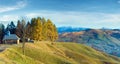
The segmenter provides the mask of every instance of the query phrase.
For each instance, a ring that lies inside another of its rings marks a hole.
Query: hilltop
[[[2,52],[0,54],[0,64],[120,64],[120,59],[116,57],[106,54],[102,52],[97,51],[92,48],[82,44],[72,43],[56,43],[53,45],[51,45],[51,43],[47,41],[45,42],[40,42],[30,43],[26,43],[25,51],[25,55],[22,54],[21,45],[22,44],[17,45],[13,45],[9,48],[8,48]]]

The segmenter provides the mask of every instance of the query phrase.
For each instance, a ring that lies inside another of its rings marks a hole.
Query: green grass
[[[25,55],[22,54],[22,51],[21,44],[17,45],[13,45],[9,48],[8,48],[4,51],[0,53],[0,64],[108,64],[106,63],[113,64],[120,64],[120,59],[116,57],[110,55],[104,54],[106,53],[100,52],[95,50],[90,47],[80,44],[74,43],[56,43],[53,45],[51,45],[51,43],[47,41],[42,41],[44,42],[27,43],[26,44],[25,51]]]

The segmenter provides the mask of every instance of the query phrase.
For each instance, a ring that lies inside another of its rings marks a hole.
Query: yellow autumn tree
[[[39,17],[37,18],[32,18],[31,22],[30,26],[31,24],[32,31],[31,35],[31,39],[39,41],[44,40],[44,41],[49,40],[53,42],[58,39],[58,34],[56,26],[55,26],[49,18],[47,21],[43,18],[42,19]]]
[[[52,23],[50,19],[48,19],[47,22],[46,26],[47,24],[47,36],[48,38],[47,39],[51,41],[52,41],[52,44],[56,39],[57,41],[58,35],[57,30],[55,25]]]
[[[42,23],[40,17],[38,17],[36,21],[36,28],[37,40],[40,41],[41,41],[43,37],[42,32]]]
[[[31,21],[31,27],[32,31],[31,38],[32,39],[36,40],[36,34],[37,36],[36,31],[36,18],[32,18]]]
[[[42,23],[40,17],[36,18],[33,18],[31,21],[32,33],[32,39],[39,41],[43,40],[42,39]]]

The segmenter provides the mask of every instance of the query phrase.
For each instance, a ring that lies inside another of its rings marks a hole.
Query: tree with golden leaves
[[[36,18],[33,18],[31,21],[32,34],[32,39],[39,41],[43,40],[42,39],[42,23],[40,17]]]
[[[56,27],[49,18],[47,21],[46,27],[47,25],[47,37],[49,38],[46,38],[52,42],[52,43],[56,40],[58,39],[58,35]]]

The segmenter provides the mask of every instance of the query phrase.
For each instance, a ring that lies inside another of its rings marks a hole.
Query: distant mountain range
[[[76,27],[59,27],[57,28],[59,33],[59,34],[67,32],[77,32],[88,29],[88,28]]]
[[[59,40],[57,41],[68,42],[75,42],[84,44],[92,47],[97,50],[111,54],[116,56],[120,57],[120,30],[118,29],[85,29],[87,30],[83,30],[78,32],[68,32],[60,34],[59,35]]]

